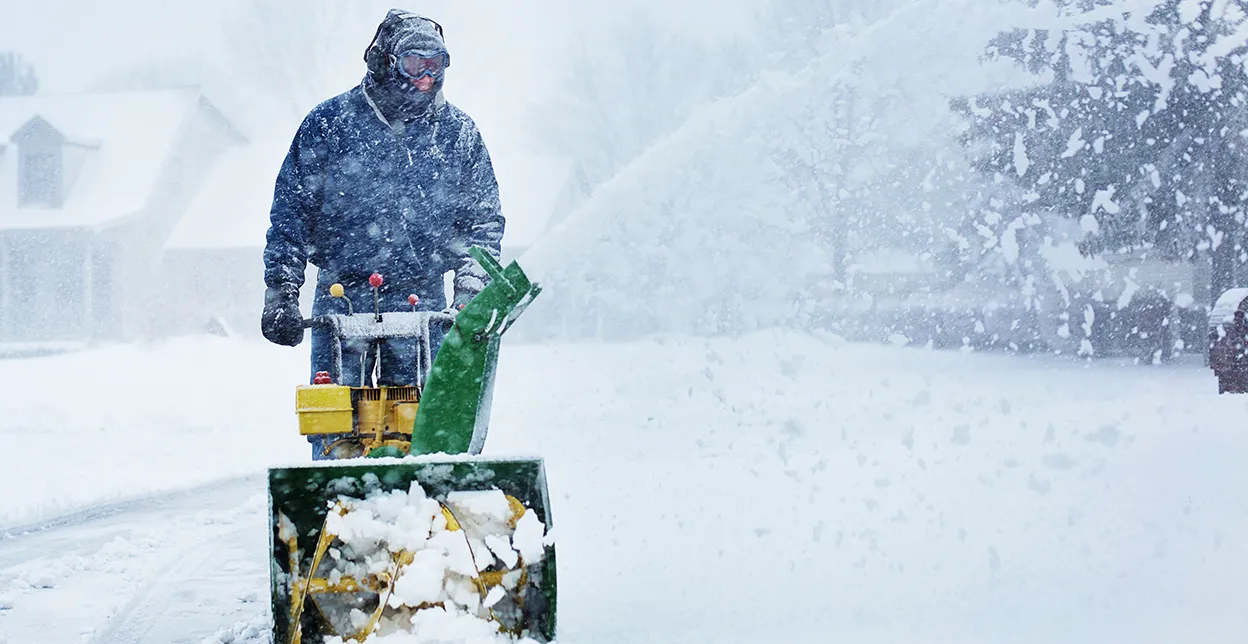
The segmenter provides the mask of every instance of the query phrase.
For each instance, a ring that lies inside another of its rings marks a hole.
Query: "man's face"
[[[395,64],[399,73],[413,86],[422,92],[429,92],[436,86],[436,78],[443,73],[445,68],[446,56],[444,52],[428,52],[411,51],[400,54],[396,59]]]

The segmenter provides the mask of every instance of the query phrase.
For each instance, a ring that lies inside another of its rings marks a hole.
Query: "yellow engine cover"
[[[299,427],[301,435],[326,434],[344,434],[351,433],[353,429],[353,414],[351,388],[347,386],[333,385],[302,385],[296,389],[296,410],[299,420]]]
[[[414,425],[418,404],[413,402],[401,402],[393,405],[391,409],[391,419],[388,426],[394,431],[410,434]]]
[[[369,435],[378,435],[382,433],[397,433],[410,435],[418,408],[416,388],[407,387],[354,388],[338,385],[303,385],[296,388],[296,408],[301,435],[338,434],[350,434],[354,432]]]

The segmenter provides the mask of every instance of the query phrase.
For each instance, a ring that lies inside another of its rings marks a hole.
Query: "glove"
[[[261,329],[264,337],[275,344],[294,347],[300,344],[304,336],[303,318],[299,307],[298,288],[288,288],[267,288],[265,295],[265,303],[261,321]]]
[[[465,268],[457,271],[453,283],[453,301],[450,307],[457,311],[462,310],[485,287],[484,274],[474,260],[469,260],[472,268]]]
[[[460,310],[454,306],[449,306],[443,309],[440,313],[449,316],[451,320],[445,320],[441,323],[443,332],[448,332],[453,328],[455,319]]]

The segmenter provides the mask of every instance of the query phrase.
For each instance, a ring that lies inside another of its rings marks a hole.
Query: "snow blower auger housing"
[[[269,470],[270,570],[275,644],[343,644],[395,633],[410,633],[434,640],[471,634],[498,642],[550,642],[556,638],[556,570],[548,489],[541,458],[481,458],[487,430],[500,337],[540,291],[515,262],[504,268],[479,247],[470,251],[492,279],[457,315],[423,312],[346,314],[307,320],[307,325],[324,325],[337,339],[332,373],[318,373],[314,384],[297,387],[295,400],[301,434],[329,437],[317,463]],[[342,385],[341,341],[374,342],[396,337],[417,339],[417,383],[401,387]],[[430,324],[451,325],[434,359],[430,360]],[[373,289],[381,287],[381,276],[374,276]],[[343,296],[337,284],[331,294]]]

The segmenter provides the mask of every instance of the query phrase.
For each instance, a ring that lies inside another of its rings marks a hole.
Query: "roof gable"
[[[18,155],[9,150],[0,155],[0,228],[79,226],[101,226],[144,211],[169,160],[186,141],[187,126],[206,118],[225,124],[223,136],[236,140],[241,136],[194,87],[168,90],[0,97],[0,143],[11,141],[18,146],[32,138],[57,138],[63,144],[67,162],[74,164],[74,182],[61,208],[55,212],[18,207]],[[197,154],[197,150],[186,150],[186,154]]]
[[[35,115],[19,128],[9,137],[12,142],[19,145],[31,141],[49,141],[59,143],[65,142],[66,137],[62,132],[41,116]]]

